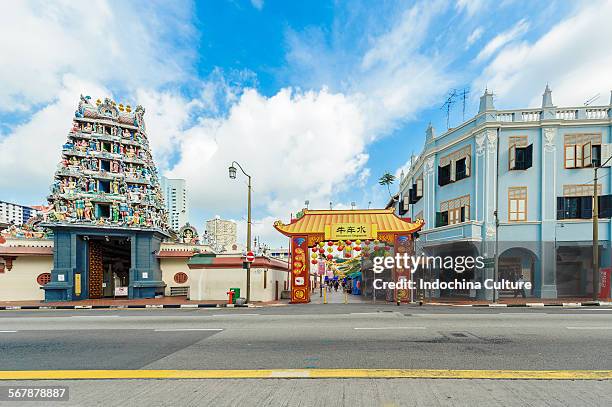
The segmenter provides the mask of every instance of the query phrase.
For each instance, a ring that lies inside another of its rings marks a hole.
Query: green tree
[[[385,185],[387,186],[389,195],[390,195],[391,199],[393,196],[390,191],[390,185],[394,183],[396,179],[396,177],[390,173],[386,171],[379,179],[379,184],[384,186]]]

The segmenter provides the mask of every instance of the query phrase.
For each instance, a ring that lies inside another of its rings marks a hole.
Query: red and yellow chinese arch
[[[394,214],[394,209],[385,209],[351,210],[303,210],[300,217],[294,220],[289,224],[284,224],[280,221],[274,222],[274,227],[280,232],[290,238],[291,298],[291,303],[305,303],[310,302],[310,262],[308,250],[320,242],[347,239],[376,239],[386,242],[392,242],[397,251],[412,253],[414,246],[412,234],[420,230],[424,223],[421,219],[414,222],[399,217]],[[396,278],[403,276],[410,278],[409,271],[395,269]]]

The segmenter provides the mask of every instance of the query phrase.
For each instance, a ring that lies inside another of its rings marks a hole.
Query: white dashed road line
[[[168,329],[156,329],[153,331],[158,332],[174,332],[193,331],[223,331],[223,329],[219,328],[170,328]]]
[[[397,326],[395,327],[355,327],[354,330],[391,330],[412,329],[426,329],[426,327],[416,326],[408,326],[410,327],[404,326]]]

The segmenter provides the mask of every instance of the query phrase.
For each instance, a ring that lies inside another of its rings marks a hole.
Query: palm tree
[[[390,197],[393,198],[393,196],[390,191],[390,185],[393,184],[396,178],[395,176],[388,172],[385,172],[379,179],[379,184],[381,185],[385,185],[387,186]]]

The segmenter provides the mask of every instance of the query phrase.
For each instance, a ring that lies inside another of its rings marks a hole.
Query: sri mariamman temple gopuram
[[[89,96],[81,97],[69,131],[51,187],[48,206],[43,207],[42,213],[21,227],[11,226],[0,233],[0,300],[29,300],[66,301],[103,298],[149,298],[161,295],[189,295],[193,299],[225,299],[227,289],[241,283],[243,273],[240,249],[235,247],[221,255],[213,253],[209,246],[200,243],[197,230],[188,224],[176,231],[169,229],[157,170],[150,150],[144,119],[145,110],[141,105],[134,108],[106,99],[93,102]],[[277,288],[275,293],[271,287],[286,287],[287,266],[285,262],[268,259],[260,259],[261,273],[278,281],[266,285],[262,291],[254,287],[254,300],[271,300],[280,295]],[[192,272],[187,263],[195,256],[209,256],[205,268]],[[200,273],[198,287],[194,286],[193,273]],[[219,262],[223,263],[221,272],[215,272]]]

